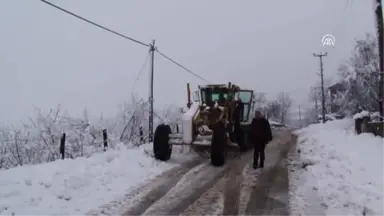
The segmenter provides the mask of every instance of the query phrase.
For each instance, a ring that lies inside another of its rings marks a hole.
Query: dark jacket
[[[233,115],[233,120],[237,122],[241,122],[243,119],[244,109],[244,105],[241,101],[240,103],[238,103],[234,110]]]
[[[261,143],[265,144],[271,141],[272,139],[272,134],[270,125],[268,120],[264,118],[260,118],[258,119],[254,118],[252,121],[251,128],[251,132],[250,130],[251,136],[251,140],[254,144]]]

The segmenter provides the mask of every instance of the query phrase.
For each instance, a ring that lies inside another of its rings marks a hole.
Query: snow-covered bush
[[[59,147],[60,147],[60,139],[64,132],[66,134],[65,153],[65,158],[88,157],[97,152],[102,152],[104,148],[103,139],[103,130],[106,129],[108,133],[108,148],[114,148],[117,143],[123,143],[136,146],[142,144],[140,130],[142,131],[142,135],[144,142],[148,141],[148,114],[149,106],[148,102],[132,97],[131,103],[124,103],[119,109],[115,118],[105,120],[102,116],[98,121],[90,121],[86,107],[81,118],[74,118],[62,111],[61,106],[45,112],[41,109],[35,108],[35,117],[24,123],[22,127],[16,128],[11,126],[0,128],[0,169],[5,169],[17,166],[22,166],[26,164],[36,164],[54,161],[61,158]],[[154,112],[154,130],[159,123],[167,123],[174,127],[180,120],[181,114],[178,107],[168,106],[161,112]]]

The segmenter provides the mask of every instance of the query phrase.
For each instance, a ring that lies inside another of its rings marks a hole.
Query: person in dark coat
[[[255,169],[264,167],[265,153],[265,148],[268,143],[272,140],[272,133],[270,125],[268,120],[264,117],[260,111],[256,111],[254,119],[252,120],[251,129],[251,140],[254,148],[253,167]],[[260,162],[259,164],[259,160],[260,158]]]
[[[234,121],[239,122],[241,122],[243,120],[244,110],[244,104],[240,98],[236,101],[236,104],[233,115],[234,115],[233,117]]]
[[[246,150],[246,148],[244,144],[243,133],[241,126],[241,123],[243,119],[244,111],[244,105],[241,100],[240,97],[236,102],[236,106],[233,113],[234,127],[234,131],[236,135],[236,142],[238,143],[240,152],[245,152]]]

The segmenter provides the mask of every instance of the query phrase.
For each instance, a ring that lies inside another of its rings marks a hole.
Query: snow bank
[[[277,129],[280,128],[285,128],[288,126],[286,125],[272,120],[268,120],[270,124],[271,128]]]
[[[349,119],[338,120],[322,124],[313,125],[295,132],[299,136],[297,147],[293,150],[295,155],[290,157],[290,200],[291,214],[296,215],[302,214],[306,215],[311,214],[322,215],[371,215],[383,215],[383,139],[369,134],[355,135],[353,131],[353,120]]]
[[[169,163],[155,161],[152,157],[152,147],[149,143],[137,148],[128,148],[121,144],[115,149],[111,149],[104,153],[100,153],[88,158],[83,158],[60,160],[45,164],[24,166],[0,171],[0,215],[83,215],[89,211],[109,202],[120,198],[135,186],[148,180],[169,169],[179,165],[183,161],[191,159],[194,154],[187,155],[176,152]]]
[[[283,125],[281,123],[271,120],[269,120],[269,123],[272,125]]]

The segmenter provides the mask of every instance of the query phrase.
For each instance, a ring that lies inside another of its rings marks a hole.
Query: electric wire
[[[40,0],[44,3],[61,11],[73,16],[86,22],[102,29],[109,32],[134,42],[144,46],[149,47],[149,45],[137,40],[127,36],[115,31],[103,26],[85,18],[69,11],[63,8],[56,5],[45,0]]]
[[[352,1],[350,5],[350,0],[346,0],[346,3],[345,3],[343,12],[346,12],[349,6],[353,4],[353,3]]]
[[[192,71],[179,63],[174,60],[161,52],[156,48],[155,51],[159,53],[162,56],[173,63],[185,70],[185,71],[202,80],[208,83],[212,83],[209,81],[197,74]]]
[[[40,0],[44,3],[59,10],[75,17],[95,26],[114,34],[134,42],[147,47],[151,47],[151,46],[142,42],[122,34],[116,31],[110,29],[90,20],[76,14],[56,5],[45,0]],[[182,68],[186,71],[198,78],[208,83],[210,83],[210,82],[199,75],[190,70],[184,66],[180,64],[166,55],[162,53],[156,48],[155,51],[157,52],[165,58]],[[140,73],[138,76],[142,73],[142,69]]]
[[[134,90],[134,89],[136,85],[138,80],[139,80],[139,78],[144,70],[148,62],[151,52],[149,52],[140,70],[139,71],[133,84],[132,91],[133,94]]]

